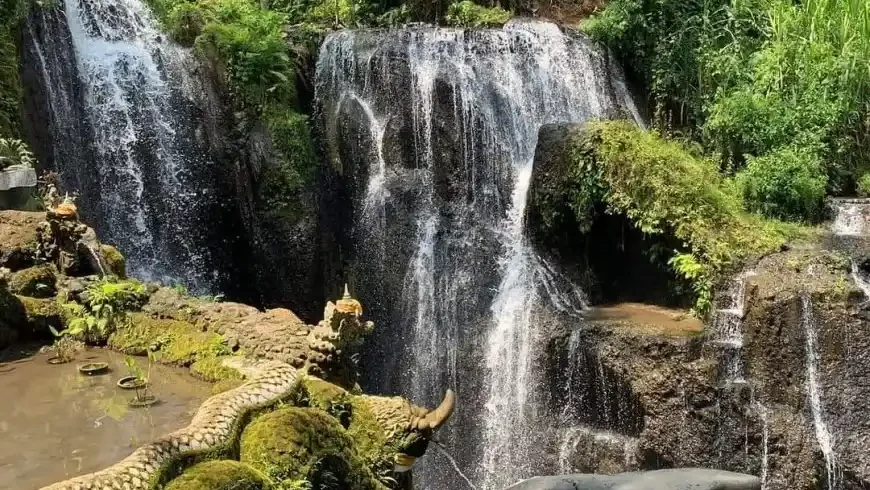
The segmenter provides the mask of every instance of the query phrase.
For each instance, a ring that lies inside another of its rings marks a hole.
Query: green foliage
[[[827,179],[817,155],[802,148],[787,147],[759,158],[750,158],[746,169],[738,174],[738,180],[741,184],[748,209],[773,217],[789,220],[815,219],[821,217],[824,209],[824,198]]]
[[[147,294],[143,285],[136,281],[124,281],[114,282],[107,279],[93,284],[87,288],[87,303],[84,305],[72,302],[65,303],[61,305],[67,328],[63,332],[87,343],[96,344],[104,343],[116,328],[128,321],[128,311],[139,309],[147,299]]]
[[[859,179],[857,183],[857,192],[859,196],[866,197],[870,196],[870,171],[862,175]]]
[[[14,165],[23,165],[29,167],[33,167],[36,162],[34,155],[23,141],[11,138],[0,138],[0,171],[8,167]]]
[[[624,0],[612,0],[605,9],[584,23],[584,30],[615,49],[651,94],[656,123],[664,130],[682,132],[703,143],[705,150],[718,156],[723,169],[735,173],[754,160],[756,171],[771,176],[788,189],[783,192],[752,188],[747,193],[752,207],[774,216],[810,221],[819,218],[817,192],[819,180],[826,182],[828,193],[840,194],[853,192],[860,172],[870,166],[870,129],[870,3],[862,0],[705,0],[700,2]],[[785,182],[792,176],[799,182]]]
[[[739,189],[734,183],[722,177],[713,162],[693,156],[676,143],[663,140],[655,132],[646,132],[627,122],[600,122],[591,124],[575,146],[575,175],[592,181],[586,185],[574,187],[571,195],[572,207],[581,223],[591,220],[588,214],[596,201],[606,204],[607,212],[623,214],[645,234],[670,234],[683,243],[668,262],[676,274],[690,281],[696,298],[696,310],[700,315],[709,310],[713,283],[718,273],[726,270],[748,256],[760,254],[779,248],[796,230],[747,212],[743,207]]]
[[[448,25],[465,28],[498,27],[503,25],[511,18],[511,13],[497,6],[489,8],[481,6],[470,0],[464,0],[451,4],[448,8],[445,20]]]
[[[202,20],[201,32],[197,36],[185,29],[188,25],[170,25],[170,31],[182,37],[194,38],[198,52],[205,57],[215,57],[225,64],[228,85],[244,108],[257,112],[266,103],[293,105],[295,97],[293,82],[294,76],[294,66],[289,56],[283,29],[286,19],[284,15],[261,8],[250,0],[202,0],[196,3]],[[180,6],[175,6],[169,16],[171,20]],[[183,18],[191,18],[189,13]]]
[[[15,136],[19,135],[20,113],[22,90],[19,74],[19,55],[17,41],[18,32],[20,24],[27,12],[29,3],[25,0],[0,0],[0,135],[8,135]],[[0,169],[2,169],[2,162],[0,162]]]
[[[311,132],[307,116],[293,112],[272,111],[267,117],[267,123],[279,154],[285,157],[276,161],[274,165],[264,169],[258,193],[262,197],[258,204],[259,214],[272,224],[284,222],[294,222],[300,218],[307,204],[300,196],[307,192],[306,187],[312,179],[316,159]]]

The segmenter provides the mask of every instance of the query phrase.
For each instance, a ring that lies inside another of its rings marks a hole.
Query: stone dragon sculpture
[[[264,411],[280,402],[291,402],[298,393],[303,379],[311,379],[306,369],[298,369],[287,363],[275,360],[265,360],[257,363],[246,371],[248,380],[237,388],[213,396],[205,401],[196,412],[188,426],[160,438],[135,450],[131,455],[113,466],[97,472],[80,476],[45,487],[41,490],[149,490],[158,488],[185,466],[198,458],[212,459],[230,456],[246,424],[252,415]],[[395,434],[399,442],[395,459],[395,472],[407,472],[417,457],[421,456],[433,434],[451,417],[455,404],[455,396],[449,389],[443,401],[435,410],[428,410],[414,405],[403,398],[360,395],[374,415],[380,432]],[[358,301],[351,298],[346,292],[344,297],[328,309],[327,321],[311,332],[310,340],[324,356],[340,355],[333,334],[343,334],[343,323],[357,324],[362,311]],[[372,328],[371,322],[366,322],[366,328],[352,335],[362,334]]]

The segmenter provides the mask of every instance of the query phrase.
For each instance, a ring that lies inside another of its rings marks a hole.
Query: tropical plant
[[[797,231],[793,227],[749,213],[744,207],[739,188],[733,181],[722,176],[714,162],[694,156],[678,143],[664,139],[654,132],[645,131],[626,121],[591,122],[584,133],[573,143],[572,152],[575,164],[571,176],[572,184],[566,187],[569,205],[581,227],[589,227],[601,203],[608,213],[624,215],[637,229],[647,235],[670,235],[677,239],[678,247],[670,251],[654,250],[658,256],[671,256],[668,265],[673,271],[692,285],[696,313],[703,316],[711,306],[712,286],[717,276],[748,256],[775,250]]]
[[[680,0],[612,0],[604,9],[582,24],[586,32],[613,48],[651,96],[655,124],[665,132],[687,136],[702,144],[705,152],[714,157],[726,173],[736,173],[751,164],[750,173],[785,186],[780,193],[771,186],[744,186],[750,206],[772,216],[809,221],[820,219],[818,185],[823,181],[826,193],[840,195],[855,192],[861,174],[870,164],[870,2],[859,0],[706,0],[687,2]]]
[[[88,286],[87,291],[87,305],[71,302],[62,304],[63,311],[68,320],[67,328],[64,332],[87,343],[98,344],[105,342],[109,335],[120,325],[128,321],[127,312],[139,308],[147,298],[145,287],[141,283],[132,280],[122,281],[103,280]]]
[[[26,143],[20,140],[11,138],[0,138],[0,171],[12,165],[21,165],[29,167],[34,166],[36,160]]]
[[[151,396],[149,392],[149,387],[152,382],[152,371],[153,365],[159,361],[159,352],[148,351],[148,364],[147,371],[142,369],[133,357],[129,356],[125,356],[124,361],[130,375],[140,382],[133,384],[136,396],[135,400],[140,402],[148,400]]]

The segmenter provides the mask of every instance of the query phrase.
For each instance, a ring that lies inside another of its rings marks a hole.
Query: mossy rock
[[[24,296],[16,296],[16,298],[23,308],[25,315],[25,323],[22,325],[27,334],[45,337],[51,337],[51,332],[50,327],[58,330],[62,329],[61,309],[56,301],[52,299],[35,298]]]
[[[271,484],[264,475],[247,465],[236,461],[228,460],[220,460],[218,461],[208,461],[194,465],[166,485],[164,490],[271,490]]]
[[[44,264],[44,265],[35,266],[12,273],[9,279],[9,287],[12,292],[20,295],[38,298],[48,298],[56,295],[56,276],[54,266]]]
[[[146,314],[137,312],[129,315],[130,323],[119,328],[108,338],[108,345],[114,349],[129,355],[144,355],[149,351],[160,351],[160,362],[188,367],[194,362],[229,354],[230,352],[221,336],[214,333],[206,332],[189,322],[151,317]]]
[[[329,476],[339,481],[339,488],[368,489],[381,489],[386,488],[376,480],[357,453],[352,438],[336,419],[321,410],[310,408],[288,407],[263,415],[246,427],[241,437],[240,460],[265,473],[276,482],[289,482],[303,480],[314,483]]]
[[[126,261],[123,255],[114,246],[102,244],[100,248],[104,264],[109,273],[120,278],[126,278]]]
[[[239,370],[223,365],[224,356],[219,357],[207,357],[196,361],[189,367],[192,373],[206,381],[213,382],[228,380],[241,380],[243,377]]]
[[[350,396],[349,402],[351,406],[351,417],[348,432],[354,441],[357,451],[368,466],[375,472],[385,471],[392,467],[395,456],[399,452],[398,448],[402,443],[391,431],[381,425],[365,396]]]
[[[317,408],[326,411],[335,404],[342,402],[349,398],[349,393],[344,389],[334,384],[312,376],[305,376],[302,381],[302,385],[308,398],[308,403],[310,407]]]

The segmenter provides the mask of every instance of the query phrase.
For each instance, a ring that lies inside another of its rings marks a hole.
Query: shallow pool
[[[102,469],[121,460],[141,444],[187,425],[196,409],[210,394],[211,386],[191,377],[186,369],[154,365],[151,374],[151,391],[161,402],[149,408],[129,408],[127,402],[135,393],[116,387],[117,379],[128,374],[122,355],[104,349],[93,349],[79,353],[76,360],[69,364],[49,365],[47,354],[15,353],[0,362],[0,489],[35,489],[74,476]],[[109,362],[110,373],[97,376],[83,376],[77,372],[77,364],[96,361]],[[147,371],[147,360],[137,360]]]

